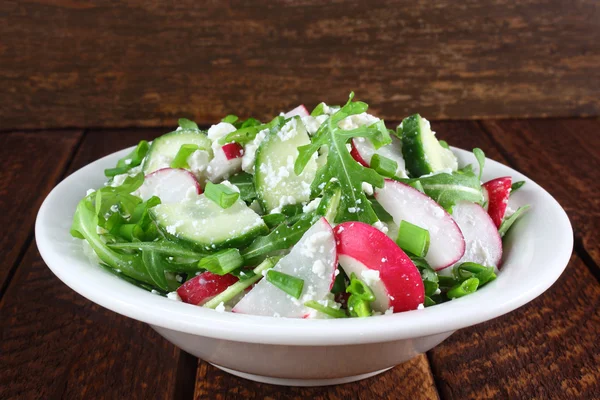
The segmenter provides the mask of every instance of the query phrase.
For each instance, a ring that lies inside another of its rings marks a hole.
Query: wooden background
[[[313,106],[322,99],[331,104],[343,102],[351,89],[385,119],[398,119],[417,111],[430,119],[456,119],[599,115],[600,107],[600,3],[596,0],[443,0],[327,1],[318,0],[196,1],[131,0],[127,2],[58,0],[1,0],[0,5],[0,130],[29,128],[169,126],[180,116],[192,117],[200,123],[211,123],[230,112],[263,118],[301,103]]]

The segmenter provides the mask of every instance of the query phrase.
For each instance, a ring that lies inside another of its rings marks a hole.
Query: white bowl
[[[132,149],[126,149],[103,158],[75,172],[59,184],[46,198],[39,212],[36,223],[36,238],[39,251],[49,267],[63,282],[86,298],[117,313],[148,323],[161,335],[178,347],[233,374],[257,381],[282,385],[311,386],[344,383],[372,376],[433,348],[457,330],[498,317],[527,303],[545,291],[557,280],[569,261],[573,244],[573,233],[567,215],[558,203],[541,187],[523,175],[495,161],[487,159],[482,180],[511,175],[514,180],[524,180],[528,183],[511,197],[512,207],[531,203],[531,210],[515,224],[505,240],[504,262],[497,279],[474,294],[426,309],[362,319],[312,320],[275,318],[219,312],[171,300],[140,289],[114,276],[89,260],[84,253],[81,241],[70,237],[69,229],[76,205],[89,188],[102,187],[104,180],[103,171]],[[476,163],[472,153],[454,148],[461,164]]]

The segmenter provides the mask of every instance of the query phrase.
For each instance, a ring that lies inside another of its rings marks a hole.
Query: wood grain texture
[[[0,305],[1,334],[0,339],[0,398],[31,399],[38,398],[101,399],[191,398],[193,391],[197,360],[182,352],[163,339],[147,325],[114,313],[92,303],[71,290],[57,279],[42,261],[33,243],[20,265]],[[144,130],[143,132],[91,132],[87,134],[73,163],[75,169],[108,153],[135,143],[142,138],[153,138],[160,132]]]
[[[176,5],[158,1],[132,0],[128,2],[17,1],[11,0],[0,3],[0,96],[2,129],[51,127],[138,126],[172,125],[177,117],[191,117],[202,123],[212,123],[228,113],[264,118],[301,103],[311,106],[323,100],[333,104],[343,102],[352,89],[385,119],[397,119],[417,111],[431,119],[458,118],[598,115],[600,111],[600,40],[600,4],[593,0],[549,0],[429,1],[389,0],[366,2],[343,0],[324,2],[318,0],[233,2],[179,0]]]
[[[316,400],[337,399],[391,399],[430,400],[439,399],[426,357],[421,355],[384,373],[365,380],[342,385],[309,388],[299,387],[286,387],[264,384],[250,381],[230,375],[203,361],[199,362],[196,384],[195,399],[229,399],[233,398],[256,399],[312,399]]]
[[[549,191],[565,209],[573,225],[576,239],[580,241],[595,263],[600,267],[600,242],[597,235],[600,230],[600,121],[595,119],[582,120],[538,120],[516,121],[495,121],[483,122],[485,126],[514,166]]]
[[[18,258],[31,235],[35,218],[43,200],[55,184],[64,171],[73,151],[81,137],[82,131],[78,130],[71,131],[16,132],[0,134],[0,211],[0,224],[4,232],[0,237],[0,253],[2,257],[2,262],[0,266],[0,288],[5,287],[6,281]]]

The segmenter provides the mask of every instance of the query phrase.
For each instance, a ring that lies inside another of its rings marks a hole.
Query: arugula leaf
[[[238,122],[238,117],[235,115],[228,115],[222,119],[221,118],[221,122],[225,122],[227,123],[234,124],[237,120]]]
[[[129,241],[153,241],[159,237],[158,229],[150,217],[148,210],[153,207],[161,203],[160,198],[153,196],[145,202],[136,205],[127,224],[122,225],[119,229],[119,235],[123,238]]]
[[[183,129],[186,130],[199,130],[199,129],[198,125],[194,122],[188,119],[184,118],[180,118],[178,121],[179,126]]]
[[[257,197],[255,188],[254,184],[254,180],[253,175],[243,172],[233,176],[229,180],[229,182],[236,186],[240,191],[240,198],[246,202],[250,202]]]
[[[142,139],[138,144],[134,150],[123,158],[119,159],[115,168],[104,169],[105,176],[110,177],[127,173],[131,169],[140,165],[148,152],[150,146],[148,142]]]
[[[530,208],[529,204],[524,206],[520,207],[509,217],[504,219],[501,224],[499,228],[499,233],[501,237],[504,237],[516,220],[526,211]]]
[[[163,256],[156,252],[149,250],[142,250],[142,259],[151,278],[156,286],[165,291],[169,291],[169,287],[167,279],[165,275],[165,268],[164,264],[166,261]]]
[[[312,117],[316,117],[324,114],[324,108],[325,104],[322,102],[316,106],[310,114]]]
[[[147,250],[175,257],[181,257],[196,261],[206,256],[207,254],[191,250],[176,243],[165,240],[158,240],[160,241],[143,242],[108,243],[107,246],[112,249],[142,251]]]
[[[275,129],[279,130],[286,120],[283,116],[276,117],[270,122],[266,124],[262,124],[257,120],[251,118],[245,122],[235,131],[230,133],[219,140],[220,145],[232,142],[235,142],[239,144],[244,145],[252,141],[261,130],[268,129]]]
[[[441,173],[429,176],[403,181],[409,184],[413,184],[417,181],[421,183],[424,192],[449,212],[451,212],[454,205],[460,201],[468,201],[481,204],[484,201],[479,178],[474,173],[470,164],[464,168],[452,173]]]
[[[473,153],[476,158],[479,165],[479,170],[478,179],[481,181],[483,170],[485,163],[485,153],[479,148],[473,148]]]
[[[368,104],[361,102],[352,102],[355,93],[351,93],[345,106],[327,119],[311,139],[311,143],[298,148],[299,155],[295,162],[294,171],[299,176],[311,158],[313,154],[323,146],[327,146],[328,151],[326,164],[319,168],[316,177],[311,186],[313,195],[319,193],[322,186],[333,180],[339,180],[343,195],[340,200],[340,204],[336,218],[336,222],[341,222],[353,220],[372,224],[378,220],[377,216],[362,189],[362,183],[367,182],[376,187],[383,187],[384,179],[372,169],[366,168],[355,161],[346,147],[346,142],[355,137],[366,137],[374,143],[382,143],[386,141],[385,135],[390,139],[386,129],[383,133],[378,124],[346,131],[338,127],[339,122],[350,115],[359,114],[367,110]]]
[[[523,181],[518,181],[513,183],[512,183],[511,187],[511,191],[510,193],[511,195],[523,186],[527,182]]]

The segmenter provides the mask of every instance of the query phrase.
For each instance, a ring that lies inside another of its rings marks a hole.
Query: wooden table
[[[500,120],[437,122],[434,127],[440,137],[462,148],[482,147],[487,155],[524,173],[545,187],[567,211],[575,229],[575,250],[567,269],[551,289],[532,302],[505,316],[458,332],[432,351],[371,379],[338,386],[315,388],[288,388],[255,383],[231,376],[173,347],[145,324],[120,316],[88,301],[68,288],[53,275],[41,259],[35,245],[33,229],[36,212],[47,193],[65,176],[93,160],[145,138],[153,138],[167,130],[160,129],[14,131],[0,133],[0,224],[4,232],[0,238],[0,252],[3,262],[0,268],[0,398],[130,399],[241,398],[299,398],[332,399],[361,398],[454,399],[485,398],[600,399],[600,245],[597,234],[600,227],[600,121],[596,119],[548,119],[544,120]]]

